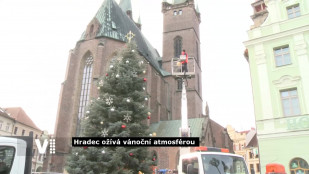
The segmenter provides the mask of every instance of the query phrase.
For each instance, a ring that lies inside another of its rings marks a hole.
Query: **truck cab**
[[[32,143],[33,140],[32,137],[0,137],[0,174],[29,174],[31,173]]]
[[[224,149],[209,147],[199,147],[194,149],[196,152],[185,154],[180,156],[178,169],[178,173],[183,174],[249,174],[247,166],[245,161],[243,157],[239,155],[228,153],[228,149]]]

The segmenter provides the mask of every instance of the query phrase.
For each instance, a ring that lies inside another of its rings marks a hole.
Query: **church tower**
[[[172,59],[178,58],[184,48],[187,52],[189,59],[190,57],[194,60],[195,66],[195,78],[187,79],[188,116],[190,118],[196,118],[202,116],[202,92],[201,69],[200,42],[199,26],[201,21],[199,12],[197,7],[195,8],[194,0],[172,0],[170,3],[165,0],[162,2],[163,24],[163,49],[162,66],[166,71],[171,72],[172,63]],[[173,105],[172,112],[170,120],[180,119],[180,107],[182,82],[181,79],[176,79],[173,77],[169,76],[165,79],[171,84],[172,88],[173,100],[172,98]],[[190,67],[190,61],[187,66]]]

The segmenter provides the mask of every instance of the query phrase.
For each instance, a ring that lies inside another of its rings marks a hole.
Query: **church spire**
[[[119,5],[122,10],[132,19],[133,19],[132,10],[131,0],[120,0]]]

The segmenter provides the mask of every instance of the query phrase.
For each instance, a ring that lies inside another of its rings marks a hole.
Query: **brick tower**
[[[197,7],[195,8],[194,0],[173,0],[173,2],[168,2],[164,0],[162,4],[163,22],[163,51],[162,66],[166,71],[171,72],[171,60],[176,57],[180,55],[182,50],[185,49],[189,56],[194,60],[195,64],[195,78],[189,79],[187,81],[188,114],[188,118],[197,118],[202,116],[202,92],[201,69],[200,42],[199,26],[201,21],[200,18],[200,14]],[[172,87],[173,99],[172,97],[173,106],[169,120],[180,119],[181,114],[179,109],[181,98],[181,79],[176,79],[173,77],[169,76],[165,78],[169,83]]]

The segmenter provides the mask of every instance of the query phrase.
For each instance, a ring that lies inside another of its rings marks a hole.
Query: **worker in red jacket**
[[[186,55],[186,60],[185,60],[181,62],[182,64],[182,71],[186,73],[187,72],[188,72],[187,66],[188,60],[188,55],[183,48],[183,52],[182,50],[181,55]]]

